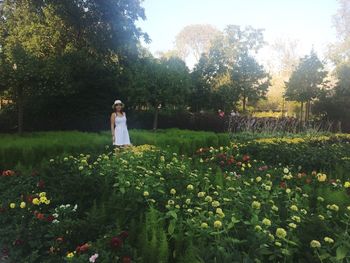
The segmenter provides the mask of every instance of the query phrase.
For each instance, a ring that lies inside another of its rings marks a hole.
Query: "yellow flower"
[[[275,242],[275,245],[279,247],[281,247],[283,245],[279,242]]]
[[[350,212],[350,206],[347,206],[347,210],[349,210]]]
[[[187,190],[192,191],[194,189],[193,185],[189,184],[187,187]]]
[[[317,176],[317,178],[319,182],[322,182],[326,181],[327,177],[326,174],[324,174],[318,173]]]
[[[212,197],[210,196],[206,196],[205,199],[206,202],[212,202]]]
[[[293,205],[289,208],[293,211],[298,211],[298,207],[295,205]]]
[[[190,204],[191,203],[191,199],[186,199],[185,202],[186,204]]]
[[[41,196],[43,197],[40,197],[40,202],[42,203],[46,203],[47,202],[47,198],[45,196]]]
[[[326,207],[329,209],[337,212],[339,209],[339,207],[337,205],[333,204]]]
[[[285,238],[287,236],[287,232],[282,228],[277,228],[276,231],[276,236],[280,238]]]
[[[148,191],[144,191],[143,195],[144,197],[148,197],[149,196],[149,192]]]
[[[41,192],[39,195],[39,197],[45,197],[46,196],[46,192]]]
[[[20,204],[20,208],[22,208],[22,209],[26,207],[26,203],[25,202],[21,202]]]
[[[175,195],[176,194],[176,190],[175,189],[171,189],[170,192],[170,194]]]
[[[283,172],[286,174],[290,173],[289,172],[289,169],[288,168],[284,168]]]
[[[252,208],[256,209],[260,209],[261,205],[260,202],[257,201],[253,201],[251,205],[252,207]]]
[[[255,228],[256,232],[257,230],[258,232],[262,230],[262,227],[260,225],[256,225]]]
[[[208,224],[204,222],[201,224],[201,228],[205,228],[204,229],[208,228]]]
[[[67,254],[67,258],[71,258],[74,257],[74,253],[72,252],[71,252]]]
[[[348,181],[344,183],[344,187],[346,188],[350,188],[350,182]]]
[[[320,242],[316,240],[313,240],[310,242],[310,246],[313,248],[320,248],[321,246]]]
[[[266,184],[265,189],[266,191],[270,191],[271,190],[271,186],[267,185]]]
[[[222,214],[223,212],[221,208],[217,208],[216,211],[217,214]]]
[[[323,215],[318,215],[318,217],[320,220],[324,220],[325,219]]]
[[[280,209],[275,205],[273,205],[271,209],[275,211],[278,211]]]
[[[266,218],[265,217],[262,221],[263,224],[267,226],[271,226],[271,220],[270,220]]]
[[[297,222],[300,223],[301,221],[300,217],[298,216],[292,216],[292,220]]]
[[[168,200],[168,205],[174,205],[175,202],[172,200]]]
[[[289,223],[288,226],[294,229],[298,226],[294,223]]]
[[[49,205],[50,204],[50,200],[47,199],[45,202],[46,205]]]
[[[213,207],[219,207],[220,205],[221,204],[217,201],[213,201],[212,204]]]
[[[259,176],[257,177],[256,178],[256,182],[259,182],[263,179]]]
[[[324,198],[319,196],[318,198],[317,196],[317,200],[321,202],[325,201],[324,200]]]
[[[10,203],[9,207],[10,205],[10,209],[11,207],[12,209],[16,207],[16,204],[14,203]]]
[[[291,193],[291,189],[287,188],[286,191],[287,194]]]
[[[39,205],[40,204],[40,200],[38,198],[34,198],[32,201],[33,204],[35,205]]]
[[[78,170],[79,169],[81,171],[85,168],[83,166],[79,166]]]
[[[334,240],[333,239],[329,237],[325,237],[324,240],[326,243],[334,243]]]
[[[274,241],[275,240],[274,236],[270,233],[269,232],[268,236],[271,241]]]
[[[199,192],[197,196],[200,198],[205,196],[205,192]]]
[[[217,219],[214,223],[214,227],[217,228],[221,228],[222,226],[222,222],[218,220]]]

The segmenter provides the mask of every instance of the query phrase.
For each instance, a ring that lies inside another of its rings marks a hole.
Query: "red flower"
[[[129,235],[130,234],[126,231],[122,231],[119,235],[124,241]]]
[[[11,176],[15,175],[15,172],[11,170],[5,170],[2,172],[2,176]]]
[[[33,196],[29,195],[26,197],[28,203],[32,203],[32,202],[34,198]]]
[[[90,246],[88,243],[86,243],[82,245],[77,247],[76,250],[77,253],[83,253],[89,250]]]
[[[123,240],[119,237],[113,237],[110,242],[110,244],[113,249],[117,249],[121,247],[123,243]]]
[[[45,187],[45,182],[43,180],[39,180],[38,184],[37,182],[37,187],[41,189]]]
[[[250,160],[250,156],[248,155],[244,155],[242,159],[244,161],[249,161]]]
[[[268,169],[268,166],[266,165],[264,166],[262,166],[258,168],[259,171],[263,171]]]
[[[36,212],[36,215],[35,215],[37,219],[42,220],[45,218],[45,215],[41,213]]]
[[[280,187],[284,189],[286,188],[286,184],[283,180],[280,184]]]
[[[49,222],[52,222],[55,218],[53,215],[49,215],[47,218],[48,223]]]
[[[124,256],[122,259],[122,263],[131,263],[132,261],[130,257],[128,256]]]

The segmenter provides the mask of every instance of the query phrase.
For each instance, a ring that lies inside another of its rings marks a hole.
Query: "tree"
[[[269,75],[265,71],[262,65],[259,65],[255,59],[251,56],[246,53],[241,55],[233,68],[231,72],[232,84],[235,89],[238,90],[238,93],[242,101],[243,111],[247,110],[246,109],[246,105],[248,100],[256,102],[259,99],[265,97],[270,83],[270,79]]]
[[[161,108],[172,106],[177,107],[185,105],[191,88],[191,84],[189,71],[184,61],[176,57],[157,59],[150,57],[144,57],[136,64],[130,76],[131,87],[128,95],[132,97],[135,104],[143,106],[150,106],[154,111],[153,129],[156,130],[158,125],[158,116]]]
[[[350,121],[349,123],[350,115],[350,108],[349,104],[350,98],[350,66],[347,64],[341,64],[337,69],[335,73],[337,78],[337,82],[334,88],[330,89],[323,90],[323,91],[316,102],[313,110],[315,113],[325,117],[330,120],[342,122],[344,131],[349,132],[350,130]]]
[[[208,52],[210,48],[212,40],[221,33],[218,29],[210,25],[203,24],[197,24],[195,25],[190,25],[185,27],[177,34],[175,42],[176,44],[176,49],[180,57],[184,60],[190,56],[193,56],[198,63],[201,55]]]
[[[350,2],[347,0],[338,0],[339,8],[337,12],[334,16],[334,25],[336,29],[338,37],[338,42],[331,45],[329,54],[332,61],[337,65],[343,62],[350,62]]]
[[[201,84],[197,86],[210,87],[210,91],[212,95],[215,95],[215,101],[225,107],[232,107],[239,100],[241,92],[238,86],[234,85],[232,77],[231,77],[233,69],[238,62],[241,61],[241,56],[245,54],[254,54],[264,45],[263,34],[263,30],[250,27],[243,28],[233,25],[227,26],[222,34],[217,36],[213,41],[208,54],[202,54],[200,59],[194,70],[198,76],[202,76],[202,83],[204,83],[208,86]],[[201,105],[205,105],[204,100]],[[196,104],[200,104],[198,100]],[[224,90],[220,91],[221,87]]]
[[[288,82],[286,82],[286,87],[285,96],[287,100],[292,100],[297,101],[301,103],[300,112],[301,119],[302,121],[303,110],[303,106],[306,102],[305,121],[309,120],[311,101],[316,98],[319,94],[322,87],[325,83],[324,80],[327,74],[328,73],[324,70],[324,66],[317,56],[317,54],[312,50],[310,54],[306,56],[301,59],[299,64],[295,70],[292,74]]]
[[[23,116],[25,100],[46,101],[53,96],[64,96],[72,98],[71,94],[93,95],[89,98],[94,98],[103,96],[111,98],[110,86],[116,88],[118,84],[113,76],[120,76],[128,60],[138,56],[137,47],[140,37],[144,37],[147,42],[149,37],[134,25],[135,21],[140,18],[145,19],[144,11],[139,0],[124,1],[110,0],[103,1],[91,0],[64,0],[60,1],[48,0],[5,0],[0,7],[0,57],[1,61],[0,78],[6,83],[5,87],[13,97],[18,109],[19,132],[23,131]],[[91,87],[91,78],[84,78],[85,74],[101,81],[100,83],[94,82],[95,87]],[[96,69],[95,73],[101,74],[101,76],[92,76],[90,70]],[[83,62],[88,63],[89,67],[84,67]],[[111,81],[106,85],[104,79]],[[78,101],[81,96],[74,96]],[[63,108],[51,109],[57,111]],[[81,75],[77,76],[78,71]]]

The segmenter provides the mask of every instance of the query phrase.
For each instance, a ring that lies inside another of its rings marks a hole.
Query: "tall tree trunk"
[[[301,102],[300,111],[300,118],[301,124],[303,121],[303,108],[304,104],[305,103]]]
[[[19,87],[17,91],[18,92],[17,95],[18,96],[17,98],[18,116],[18,133],[21,134],[23,133],[23,115],[24,111],[23,106],[23,91],[22,87]]]
[[[243,112],[245,112],[246,108],[246,97],[244,94],[243,99],[242,103],[243,101]]]
[[[308,108],[307,119],[309,121],[310,120],[311,106],[311,102],[309,99],[308,103],[308,107],[307,105]]]
[[[159,109],[158,104],[155,108],[154,118],[153,123],[153,130],[156,130],[158,125],[158,121]]]

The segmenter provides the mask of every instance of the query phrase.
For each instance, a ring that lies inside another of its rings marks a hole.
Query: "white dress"
[[[124,116],[118,116],[116,113],[115,124],[115,128],[114,132],[115,136],[115,140],[113,143],[113,145],[119,145],[117,146],[123,145],[127,145],[131,144],[130,141],[129,135],[126,123],[126,116],[124,112],[123,115]]]

